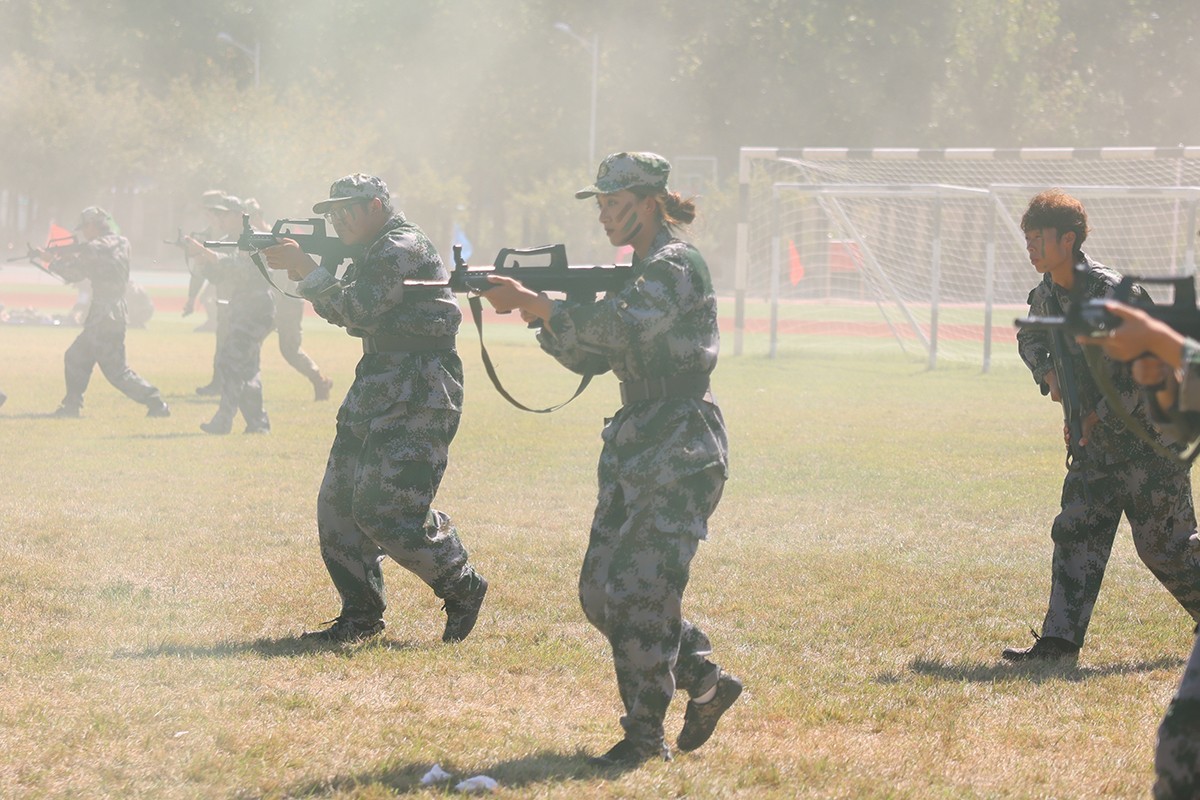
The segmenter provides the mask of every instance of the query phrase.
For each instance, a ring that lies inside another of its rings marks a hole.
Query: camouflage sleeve
[[[336,310],[332,305],[324,302],[324,295],[337,289],[341,284],[326,267],[321,266],[311,272],[297,284],[297,294],[309,300],[317,314],[331,323],[341,327],[347,327],[348,323]]]
[[[356,262],[338,280],[323,266],[315,270],[299,284],[300,294],[310,300],[319,315],[338,326],[372,330],[382,316],[400,304],[405,294],[403,282],[407,278],[436,272],[436,251],[413,237],[390,238],[377,252],[370,252],[361,266]]]
[[[603,374],[611,368],[608,362],[599,352],[581,347],[577,340],[572,344],[565,341],[554,333],[550,325],[546,323],[539,332],[537,338],[542,349],[553,357],[566,368],[578,374]],[[569,311],[559,306],[576,305],[565,301],[554,301],[551,319],[561,315],[566,315]]]
[[[56,258],[51,261],[49,266],[52,272],[56,274],[68,283],[76,283],[88,279],[89,265],[88,260],[78,253],[77,253],[70,256]]]
[[[644,272],[619,291],[593,305],[557,304],[548,324],[564,348],[595,352],[610,359],[621,355],[644,342],[649,342],[669,331],[698,299],[703,299],[705,291],[694,271],[687,264],[661,258],[648,264]]]
[[[1044,330],[1034,330],[1023,328],[1017,331],[1018,352],[1024,362],[1030,370],[1035,383],[1044,386],[1045,376],[1053,370],[1051,339],[1050,333]],[[1048,314],[1044,300],[1039,293],[1040,288],[1036,287],[1028,294],[1029,316],[1043,316]]]

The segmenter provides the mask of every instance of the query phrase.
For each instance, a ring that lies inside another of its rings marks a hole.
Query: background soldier
[[[191,270],[187,296],[181,315],[186,317],[192,314],[198,301],[204,304],[208,317],[207,321],[195,330],[200,331],[214,331],[215,339],[212,376],[208,383],[195,389],[197,394],[203,396],[218,396],[221,392],[221,384],[218,371],[216,354],[229,330],[228,307],[233,285],[230,280],[214,280],[207,277],[207,271],[194,264]],[[199,241],[221,238],[218,216],[232,209],[228,206],[231,196],[220,190],[210,190],[203,193],[201,200],[208,223],[207,230],[193,235]]]
[[[52,414],[57,417],[80,417],[84,397],[94,366],[98,365],[107,380],[128,397],[147,406],[149,417],[168,417],[170,413],[157,388],[145,381],[127,365],[125,343],[127,323],[126,292],[130,267],[130,245],[126,238],[116,233],[111,217],[101,208],[93,206],[83,210],[77,230],[81,243],[62,252],[39,250],[41,257],[51,263],[51,269],[70,283],[89,278],[92,286],[92,298],[82,331],[64,354],[66,393],[59,408]]]
[[[343,642],[364,639],[383,631],[386,603],[381,561],[387,555],[421,578],[444,602],[447,618],[441,639],[448,643],[466,638],[476,621],[489,584],[474,570],[447,514],[430,508],[447,465],[449,447],[459,427],[463,395],[463,371],[454,343],[462,315],[450,290],[409,295],[401,286],[405,279],[446,280],[449,276],[435,248],[421,230],[392,208],[386,184],[379,178],[356,173],[333,182],[328,199],[315,204],[312,211],[324,214],[345,244],[362,249],[340,279],[334,277],[337,264],[318,265],[291,240],[263,251],[272,269],[286,269],[319,315],[362,339],[364,354],[338,415],[336,431],[318,498],[318,527],[322,557],[342,601],[341,612],[328,628],[304,635],[310,639]]]
[[[245,422],[244,433],[269,433],[269,418],[264,408],[261,375],[261,346],[273,326],[274,308],[269,285],[255,267],[247,254],[239,249],[224,255],[208,249],[191,237],[185,237],[185,245],[201,263],[198,268],[206,279],[218,286],[227,285],[229,289],[226,333],[217,337],[216,372],[221,394],[218,408],[212,419],[199,427],[207,433],[221,435],[231,433],[234,418],[240,410]],[[209,208],[215,219],[217,232],[229,239],[236,239],[242,231],[242,209],[237,197],[227,196]]]
[[[1004,649],[1003,657],[1012,660],[1075,658],[1082,646],[1122,513],[1128,518],[1139,557],[1195,620],[1200,618],[1200,568],[1183,557],[1196,527],[1188,468],[1158,454],[1124,425],[1096,386],[1076,342],[1063,342],[1067,353],[1055,353],[1048,331],[1025,328],[1018,332],[1019,352],[1044,393],[1061,402],[1060,387],[1054,371],[1056,359],[1074,375],[1085,416],[1082,425],[1082,464],[1076,462],[1063,479],[1061,509],[1052,526],[1051,592],[1042,630],[1032,647]],[[1080,249],[1088,231],[1086,214],[1080,201],[1054,189],[1035,196],[1021,221],[1031,263],[1044,278],[1029,294],[1030,314],[1047,316],[1071,310],[1070,291],[1078,279],[1086,282],[1084,295],[1089,298],[1110,297],[1122,276],[1087,257]],[[1104,363],[1126,409],[1148,425],[1148,409],[1127,365],[1105,357]],[[1085,272],[1076,275],[1075,264],[1083,265]]]
[[[275,325],[280,353],[287,363],[311,382],[314,390],[314,400],[319,401],[329,400],[333,381],[321,373],[318,366],[301,347],[303,318],[306,305],[303,299],[276,292],[274,296],[276,308]],[[270,227],[263,218],[260,205],[255,198],[247,198],[242,204],[245,213],[249,214],[252,227],[257,231],[269,231]],[[277,286],[285,292],[296,294],[296,282],[276,279]]]

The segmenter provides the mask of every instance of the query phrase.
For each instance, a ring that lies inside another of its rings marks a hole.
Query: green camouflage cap
[[[99,206],[91,206],[84,209],[81,213],[80,221],[74,230],[81,230],[84,225],[91,223],[97,223],[109,228],[112,228],[112,219],[108,212]]]
[[[647,187],[655,189],[666,190],[670,166],[669,162],[661,156],[651,152],[621,153],[611,154],[603,160],[599,167],[595,183],[575,193],[575,198],[584,199],[599,194],[607,194],[636,187]]]
[[[385,203],[389,200],[389,193],[386,185],[383,180],[377,177],[360,173],[356,173],[339,179],[332,184],[329,191],[329,199],[319,202],[313,206],[313,213],[322,214],[337,202],[348,200],[369,200],[378,198]]]

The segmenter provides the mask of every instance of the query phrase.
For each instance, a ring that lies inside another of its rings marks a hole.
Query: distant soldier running
[[[52,415],[56,417],[72,418],[81,416],[84,395],[94,368],[98,365],[106,379],[126,396],[147,407],[149,417],[169,417],[170,412],[158,389],[144,380],[127,365],[125,343],[128,316],[126,298],[130,267],[130,246],[128,240],[116,232],[112,217],[104,210],[94,205],[83,210],[77,231],[81,240],[79,245],[58,253],[53,250],[40,250],[39,255],[51,265],[52,270],[70,283],[90,279],[92,297],[81,332],[64,355],[66,393],[58,409]]]

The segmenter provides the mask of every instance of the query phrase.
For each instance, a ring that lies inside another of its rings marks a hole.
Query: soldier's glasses
[[[357,206],[362,204],[362,201],[355,201],[333,209],[323,214],[326,221],[332,223],[343,222],[352,217],[352,209]]]

